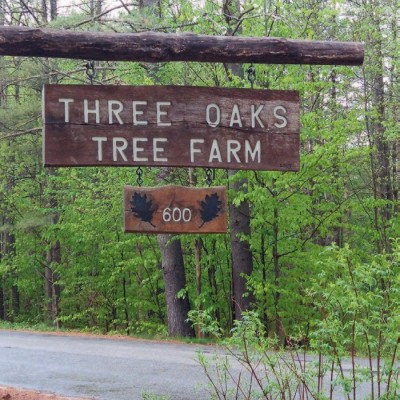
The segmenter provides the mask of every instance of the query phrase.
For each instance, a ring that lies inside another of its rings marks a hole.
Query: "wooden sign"
[[[243,89],[167,86],[152,86],[46,85],[44,89],[44,166],[155,166],[204,167],[236,169],[294,171],[299,170],[299,92]]]
[[[148,233],[225,233],[227,229],[227,196],[225,187],[195,188],[176,186],[172,186],[148,188],[124,186],[124,222],[125,232]]]

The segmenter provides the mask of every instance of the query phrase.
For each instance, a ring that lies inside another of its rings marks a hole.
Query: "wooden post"
[[[151,32],[133,33],[75,32],[71,31],[11,26],[0,26],[0,55],[78,59],[88,59],[108,61],[131,61],[154,62],[186,61],[201,62],[257,63],[272,64],[308,64],[331,65],[359,65],[363,64],[364,52],[362,44],[357,42],[315,41],[284,39],[284,38],[216,36],[198,35],[189,33],[179,34],[171,34]]]

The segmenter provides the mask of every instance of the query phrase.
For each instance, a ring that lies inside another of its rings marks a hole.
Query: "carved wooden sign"
[[[227,196],[225,187],[195,188],[176,186],[171,186],[147,188],[128,186],[124,186],[124,222],[125,232],[146,233],[225,233],[227,229]]]
[[[171,86],[138,86],[66,85],[45,85],[44,90],[44,166],[153,166],[204,167],[238,169],[294,171],[299,170],[299,92],[266,90]]]

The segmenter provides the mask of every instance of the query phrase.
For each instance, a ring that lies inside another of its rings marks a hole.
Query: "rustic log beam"
[[[134,33],[73,32],[71,31],[22,27],[0,26],[0,55],[78,59],[89,59],[107,61],[131,61],[154,62],[186,61],[201,62],[257,63],[270,64],[307,64],[330,65],[362,65],[364,53],[362,44],[357,42],[314,41],[264,37],[235,37],[198,35],[189,33],[179,34],[169,34],[150,32]]]

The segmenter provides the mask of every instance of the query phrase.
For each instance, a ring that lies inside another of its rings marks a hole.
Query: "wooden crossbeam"
[[[241,63],[284,64],[345,65],[362,65],[364,56],[363,44],[357,42],[313,41],[263,37],[242,37],[198,35],[189,33],[171,34],[150,32],[136,33],[73,32],[71,31],[7,26],[0,26],[0,55],[78,59],[88,59],[108,61],[172,62],[177,61],[206,62]]]

